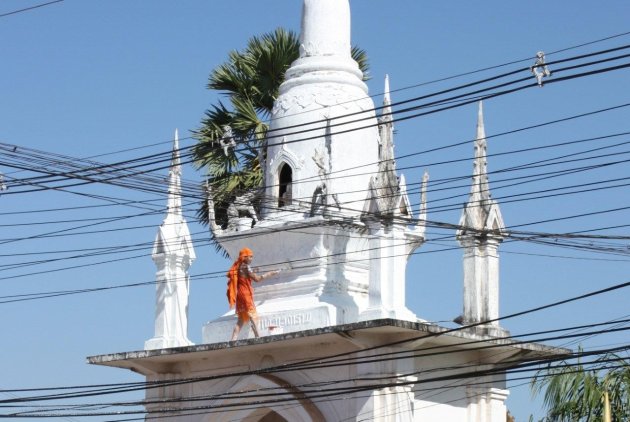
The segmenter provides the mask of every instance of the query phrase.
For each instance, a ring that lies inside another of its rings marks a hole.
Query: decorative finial
[[[168,189],[167,214],[165,221],[180,220],[182,219],[181,189],[181,177],[182,171],[181,167],[179,149],[178,131],[176,128],[173,143],[172,158],[169,173],[169,185]]]
[[[423,238],[422,242],[424,242],[424,237],[426,229],[427,211],[427,187],[429,179],[429,174],[427,170],[425,170],[423,176],[420,188],[420,207],[418,217],[413,227],[415,234]]]
[[[215,236],[221,233],[222,231],[220,226],[216,224],[215,210],[212,189],[210,185],[206,179],[205,186],[206,197],[208,212],[208,220],[211,231]]]
[[[478,106],[478,111],[477,132],[477,139],[481,138],[485,139],[485,131],[483,115],[483,101],[479,101]]]
[[[490,199],[490,195],[487,171],[487,145],[484,122],[483,109],[483,102],[480,100],[478,110],[477,133],[475,144],[475,156],[473,178],[473,184],[471,189],[471,193],[479,202],[479,207],[484,202]]]
[[[219,141],[220,144],[223,149],[225,156],[229,156],[229,150],[230,148],[234,149],[236,146],[236,142],[235,137],[231,128],[228,124],[223,127],[223,134]]]
[[[422,220],[426,221],[427,213],[427,187],[429,179],[429,174],[427,170],[425,170],[423,176],[421,187],[421,202],[420,209],[419,220]]]
[[[472,182],[471,189],[468,200],[464,207],[458,232],[458,237],[465,235],[468,231],[491,230],[498,230],[502,232],[504,225],[498,205],[491,197],[487,169],[487,144],[484,124],[483,105],[480,101],[478,110],[477,135],[474,145],[474,156]]]
[[[396,177],[395,171],[394,150],[394,133],[389,84],[389,78],[387,74],[385,77],[382,116],[379,120],[379,131],[381,147],[380,150],[380,173],[394,172],[391,177]]]
[[[178,129],[175,129],[175,134],[174,136],[173,147],[171,165],[171,169],[175,169],[176,170],[181,174],[181,168],[179,148]]]
[[[384,88],[383,100],[383,104],[380,121],[381,124],[391,123],[393,122],[393,118],[391,106],[390,87],[389,81],[389,77],[386,73],[385,77]]]

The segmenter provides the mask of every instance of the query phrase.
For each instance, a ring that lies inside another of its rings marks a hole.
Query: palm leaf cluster
[[[539,394],[544,390],[544,405],[547,411],[547,416],[540,422],[601,422],[604,414],[604,393],[607,392],[609,396],[612,422],[630,421],[630,362],[614,354],[607,354],[600,358],[600,367],[610,367],[599,371],[587,369],[579,362],[574,366],[564,362],[554,367],[550,366],[536,375],[532,383],[532,389],[535,394]]]
[[[199,128],[192,133],[198,142],[193,149],[193,157],[198,167],[206,169],[207,179],[213,193],[217,223],[224,226],[227,222],[226,208],[234,196],[262,185],[261,150],[268,127],[267,123],[286,71],[299,56],[299,37],[293,32],[278,27],[275,31],[251,38],[243,50],[230,52],[227,61],[215,68],[210,74],[207,88],[219,91],[230,103],[226,105],[222,100],[207,110]],[[352,52],[353,58],[357,61],[362,71],[367,75],[367,56],[363,50],[353,47]],[[221,143],[227,125],[231,128],[236,146],[226,149]],[[201,221],[208,223],[208,214],[207,203],[197,213]]]

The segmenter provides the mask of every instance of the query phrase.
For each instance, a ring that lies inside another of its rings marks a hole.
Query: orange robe
[[[250,318],[250,316],[256,313],[252,284],[252,280],[249,276],[249,269],[247,265],[239,261],[228,273],[228,287],[227,294],[230,307],[236,305],[236,313],[239,319],[247,322]]]
[[[256,310],[252,285],[252,279],[246,276],[247,269],[242,266],[238,276],[236,302],[236,313],[241,320],[248,321],[251,313],[255,314]]]

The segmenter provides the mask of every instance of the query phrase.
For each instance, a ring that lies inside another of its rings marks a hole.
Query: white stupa
[[[234,259],[245,245],[255,252],[255,265],[263,270],[283,268],[281,275],[254,286],[262,334],[270,327],[284,332],[304,330],[377,318],[391,318],[416,321],[416,316],[405,307],[405,269],[408,256],[423,242],[424,224],[411,224],[414,217],[407,198],[404,178],[396,176],[393,152],[393,124],[387,79],[384,105],[381,120],[377,118],[357,63],[351,58],[349,5],[347,1],[329,0],[305,0],[303,9],[300,56],[288,70],[273,109],[264,162],[264,186],[259,194],[263,203],[259,219],[248,216],[233,218],[225,231],[213,224],[215,238]],[[233,311],[204,325],[203,342],[210,343],[229,339],[235,317]],[[240,198],[238,206],[248,210],[247,198]]]

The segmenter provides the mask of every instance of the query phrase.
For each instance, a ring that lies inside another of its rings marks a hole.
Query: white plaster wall
[[[294,201],[305,201],[309,210],[313,194],[317,186],[321,184],[320,169],[313,159],[317,151],[324,156],[324,165],[329,173],[328,184],[328,194],[336,194],[344,212],[355,215],[361,212],[366,195],[371,175],[377,171],[378,153],[378,133],[373,101],[358,87],[330,83],[320,84],[296,85],[281,94],[276,102],[270,127],[272,138],[268,140],[268,162],[265,180],[267,198],[278,198],[278,167],[282,161],[289,162],[284,156],[291,155],[300,166],[293,168],[293,185],[292,194]],[[263,211],[263,218],[277,211],[277,199],[272,201],[269,208]],[[327,128],[326,119],[330,119],[331,127]],[[345,115],[354,115],[342,118],[336,118]],[[283,129],[288,126],[300,127]],[[353,213],[346,208],[354,209]],[[294,133],[306,130],[304,133]]]
[[[261,335],[273,334],[266,329],[270,325],[278,326],[285,332],[289,332],[356,322],[360,313],[368,306],[369,276],[368,243],[361,225],[320,227],[321,218],[314,218],[315,227],[304,227],[305,222],[280,224],[281,231],[277,226],[259,227],[243,232],[237,232],[219,239],[232,258],[236,258],[241,248],[247,246],[254,251],[253,267],[260,273],[279,268],[284,269],[278,275],[258,283],[253,283],[255,300],[262,327]],[[205,324],[202,333],[203,343],[228,341],[235,321],[233,309],[221,317]]]
[[[431,357],[387,360],[379,362],[367,361],[378,353],[407,350],[403,348],[389,348],[357,353],[355,364],[307,370],[280,371],[269,375],[249,375],[221,378],[201,382],[147,390],[147,399],[209,396],[208,400],[183,403],[179,406],[217,406],[234,402],[225,398],[224,393],[235,392],[241,396],[271,388],[277,389],[302,400],[297,402],[272,404],[247,410],[237,409],[233,411],[223,408],[217,413],[205,413],[178,418],[187,422],[228,421],[248,421],[262,416],[271,409],[291,421],[317,421],[362,420],[395,421],[504,422],[506,412],[504,402],[508,392],[501,388],[502,384],[500,378],[490,383],[471,387],[466,385],[487,381],[483,378],[424,383],[428,378],[449,373],[442,368],[469,364],[480,357],[476,352],[453,353]],[[212,360],[190,360],[184,365],[174,367],[170,373],[148,378],[151,380],[171,380],[181,378],[214,376],[251,370],[306,360],[356,349],[352,341],[366,347],[388,341],[386,337],[371,334],[367,336],[357,336],[351,341],[315,342],[304,338],[302,345],[293,344],[289,349],[270,344],[254,349],[226,351]],[[346,381],[334,385],[338,387],[383,384],[371,390],[345,394],[336,393],[324,399],[307,400],[300,394],[301,390],[313,390],[313,383],[328,382],[333,380]],[[393,380],[406,381],[405,385],[395,387],[385,385]],[[246,403],[248,398],[240,398],[237,403]]]
[[[303,6],[300,56],[287,71],[277,99],[274,104],[268,139],[267,162],[265,168],[266,197],[273,198],[278,196],[278,177],[277,170],[284,154],[294,158],[293,175],[293,198],[299,201],[310,201],[317,186],[322,183],[323,173],[327,173],[326,180],[329,195],[336,194],[341,206],[351,210],[343,210],[348,216],[360,213],[372,173],[376,172],[378,157],[378,133],[373,101],[368,96],[367,87],[362,81],[362,74],[350,53],[350,9],[348,0],[304,0]],[[270,207],[263,211],[263,217],[267,217],[274,212],[278,200],[270,200]],[[313,160],[316,150],[323,157],[322,164],[319,168]]]

